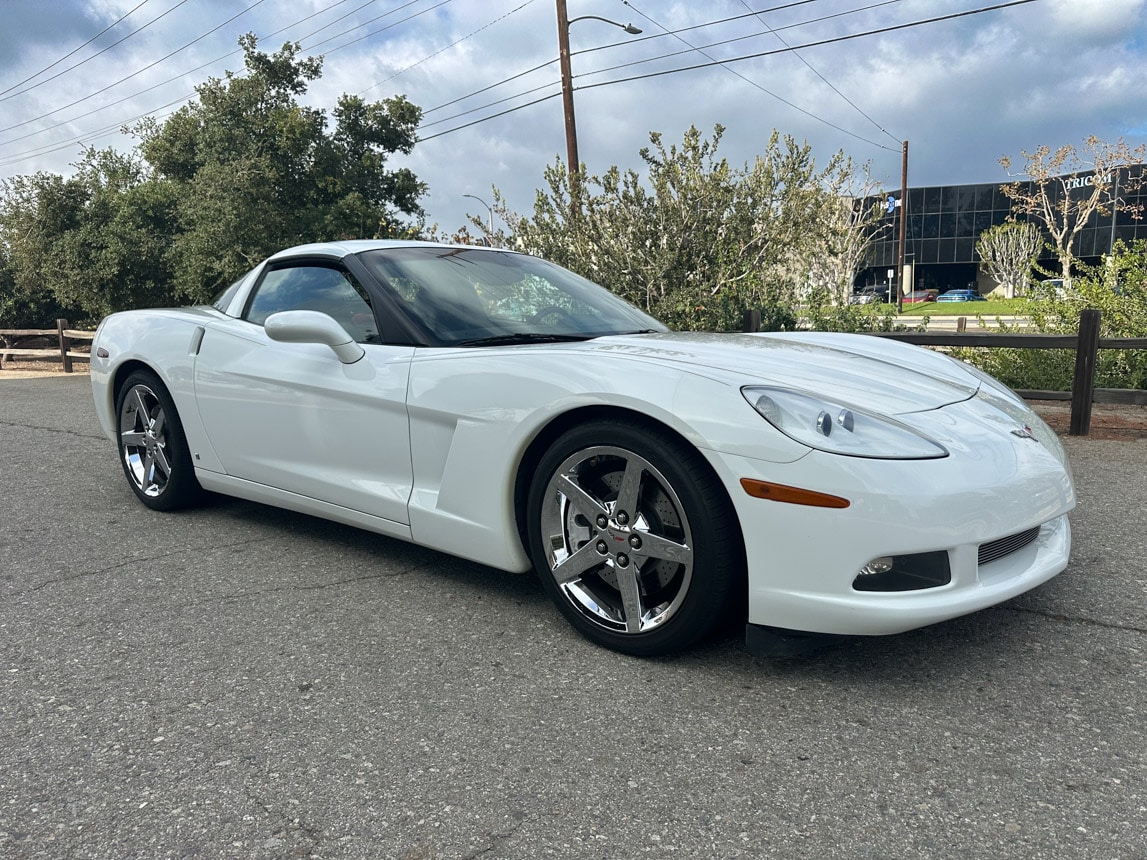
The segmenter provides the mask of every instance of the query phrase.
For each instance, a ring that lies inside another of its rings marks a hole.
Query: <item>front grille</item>
[[[1040,533],[1040,525],[1023,532],[1002,538],[980,545],[978,553],[978,562],[980,566],[996,561],[1022,549],[1035,541]]]

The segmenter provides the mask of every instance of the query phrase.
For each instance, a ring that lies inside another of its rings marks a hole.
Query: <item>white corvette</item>
[[[102,321],[93,344],[91,374],[96,412],[117,450],[130,487],[146,506],[163,511],[187,505],[204,489],[344,522],[510,571],[536,570],[560,611],[588,639],[623,652],[647,656],[682,649],[730,619],[747,620],[748,647],[759,654],[800,644],[807,634],[877,635],[905,631],[998,604],[1051,578],[1068,564],[1074,490],[1058,438],[1015,395],[988,376],[938,353],[859,334],[676,334],[608,292],[550,263],[514,252],[410,242],[350,241],[297,247],[274,255],[221,294],[211,306],[117,313]]]

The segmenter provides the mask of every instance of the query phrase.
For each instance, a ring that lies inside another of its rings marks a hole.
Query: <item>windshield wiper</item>
[[[593,339],[599,335],[579,334],[549,334],[533,332],[524,332],[520,333],[509,333],[468,340],[452,345],[461,347],[551,343],[583,341]]]

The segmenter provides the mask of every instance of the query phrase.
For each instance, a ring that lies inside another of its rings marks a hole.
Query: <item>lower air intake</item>
[[[1036,540],[1040,532],[1040,525],[1023,532],[1002,538],[980,545],[978,553],[978,565],[984,565],[1001,559],[1024,548]]]

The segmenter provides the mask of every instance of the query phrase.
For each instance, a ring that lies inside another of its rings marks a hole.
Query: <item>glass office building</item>
[[[1003,193],[998,183],[911,188],[907,190],[905,257],[906,288],[929,289],[977,288],[985,294],[996,286],[986,272],[981,272],[975,246],[980,235],[990,227],[1005,223],[1012,213],[1013,201]],[[1147,187],[1127,192],[1130,177],[1139,175],[1144,165],[1115,170],[1104,179],[1121,202],[1140,209],[1141,217],[1124,210],[1093,214],[1076,239],[1072,250],[1084,262],[1096,264],[1118,239],[1128,244],[1138,239],[1147,239],[1147,218],[1141,213],[1147,201]],[[890,204],[870,253],[870,265],[859,273],[857,286],[889,283],[889,272],[898,266],[900,208]],[[1080,173],[1052,180],[1057,196],[1063,193],[1082,196],[1090,191],[1095,173]],[[1045,250],[1039,263],[1055,272],[1059,269],[1056,257]],[[898,190],[887,197],[897,203],[901,195]]]

